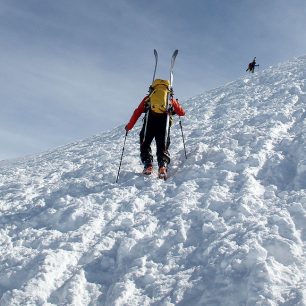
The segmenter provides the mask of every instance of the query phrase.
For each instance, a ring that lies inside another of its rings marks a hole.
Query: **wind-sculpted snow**
[[[142,168],[139,159],[138,135],[141,122],[128,134],[118,185],[115,183],[124,137],[124,127],[23,160],[2,162],[0,169],[0,305],[188,305],[223,306],[254,305],[306,305],[306,263],[305,252],[306,228],[306,56],[256,73],[183,102],[187,112],[186,118],[182,118],[188,158],[185,159],[180,129],[176,121],[172,129],[170,177],[167,181],[158,180],[155,172],[150,178],[140,175]]]

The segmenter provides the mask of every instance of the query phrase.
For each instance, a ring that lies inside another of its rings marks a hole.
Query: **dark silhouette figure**
[[[257,65],[257,67],[260,65],[256,64],[256,57],[254,57],[253,61],[248,64],[248,68],[247,68],[246,72],[248,71],[252,73],[254,73],[255,68]]]

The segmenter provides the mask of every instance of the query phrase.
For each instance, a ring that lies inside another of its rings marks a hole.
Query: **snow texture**
[[[156,170],[150,178],[141,175],[138,138],[141,120],[128,135],[118,184],[115,183],[125,134],[123,126],[79,142],[73,143],[42,154],[13,161],[3,161],[0,165],[0,306],[25,305],[115,305],[174,305],[277,306],[306,305],[306,261],[305,252],[306,228],[306,57],[301,57],[256,73],[182,102],[188,115],[182,119],[188,158],[185,158],[180,128],[177,119],[172,128],[170,176],[167,181],[158,180]]]

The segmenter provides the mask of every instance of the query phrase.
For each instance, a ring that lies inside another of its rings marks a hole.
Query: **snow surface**
[[[124,139],[123,127],[23,160],[2,162],[0,166],[0,306],[23,305],[211,305],[237,306],[272,305],[306,305],[306,263],[305,252],[306,228],[306,57],[300,57],[246,77],[183,102],[188,114],[182,120],[189,159],[185,159],[180,129],[177,120],[172,129],[170,178],[165,182],[156,178],[156,173],[150,177],[143,177],[140,173],[142,169],[139,159],[138,136],[141,120],[128,136],[118,185],[115,182]]]

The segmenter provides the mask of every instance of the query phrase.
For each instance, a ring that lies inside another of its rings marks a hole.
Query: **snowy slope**
[[[302,57],[246,77],[183,102],[188,114],[183,122],[188,158],[185,160],[180,130],[177,122],[172,128],[172,133],[170,178],[165,182],[157,179],[155,174],[149,178],[140,175],[142,167],[139,161],[138,135],[141,122],[128,134],[119,182],[115,183],[124,137],[124,127],[30,158],[0,164],[0,305],[210,305],[214,306],[261,305],[306,305],[306,261],[305,252],[306,228],[306,57]]]

